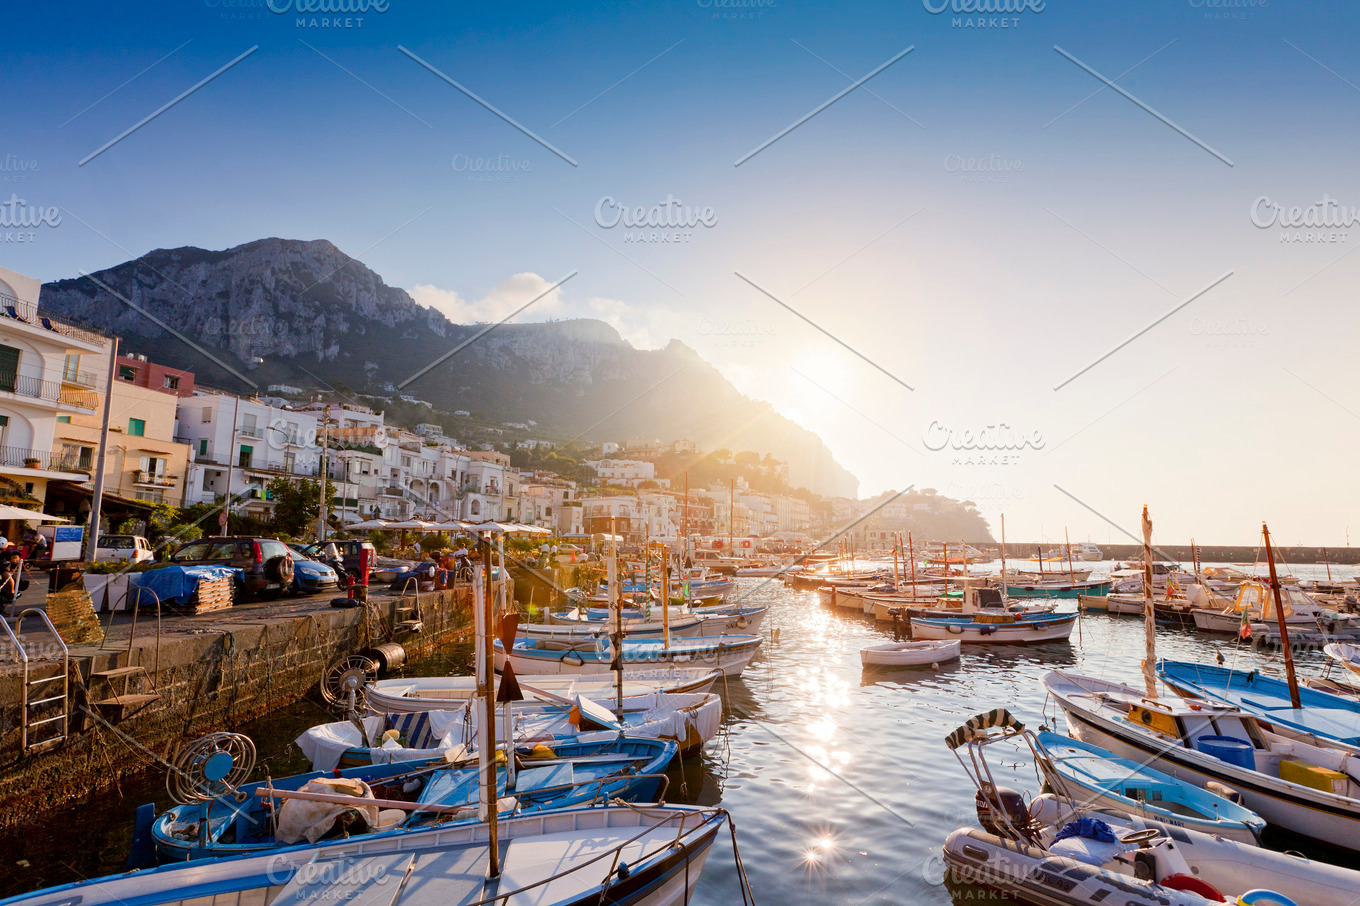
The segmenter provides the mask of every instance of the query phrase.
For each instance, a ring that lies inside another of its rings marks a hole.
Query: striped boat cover
[[[981,731],[991,728],[1002,727],[1012,729],[1018,732],[1024,729],[1024,725],[1015,719],[1006,708],[998,708],[975,716],[951,733],[946,739],[947,746],[952,750],[976,738]]]
[[[431,748],[432,735],[428,713],[423,711],[418,712],[388,713],[386,717],[389,727],[398,731],[405,740],[404,744],[406,748],[418,749]]]

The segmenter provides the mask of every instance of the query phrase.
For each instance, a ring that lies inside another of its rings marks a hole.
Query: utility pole
[[[324,540],[328,502],[326,491],[327,487],[327,462],[328,442],[329,404],[325,404],[321,429],[322,437],[322,447],[320,459],[319,474],[320,496],[317,530],[317,542],[323,542]]]
[[[94,561],[101,526],[102,502],[104,488],[104,476],[111,409],[112,390],[116,376],[119,341],[117,337],[113,337],[110,344],[109,360],[96,469],[93,488],[89,527],[89,536],[86,540],[86,560]]]

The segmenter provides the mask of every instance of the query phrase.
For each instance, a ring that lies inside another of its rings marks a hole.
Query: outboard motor
[[[1013,839],[1017,832],[1023,835],[1026,842],[1034,842],[1033,825],[1027,803],[1021,793],[1009,787],[997,786],[991,788],[990,794],[981,787],[975,794],[975,806],[980,826],[988,832],[1007,839]]]

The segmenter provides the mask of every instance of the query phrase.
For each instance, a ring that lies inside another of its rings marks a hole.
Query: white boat
[[[1092,542],[1087,541],[1079,543],[1073,547],[1073,551],[1080,560],[1090,562],[1099,561],[1104,559],[1103,554],[1100,548]]]
[[[564,741],[585,743],[606,742],[621,735],[675,741],[682,753],[701,746],[715,736],[722,723],[722,701],[716,693],[656,693],[625,698],[622,723],[613,712],[615,697],[587,699],[578,696],[558,706],[531,702],[516,704],[513,710],[513,734],[516,747]],[[475,741],[484,709],[472,699],[459,709],[369,715],[359,720],[342,720],[310,727],[294,741],[317,771],[403,761],[460,758]],[[505,722],[498,720],[494,728],[498,744],[505,742]],[[581,707],[581,701],[592,701],[606,710]]]
[[[1330,660],[1339,664],[1353,673],[1360,674],[1360,645],[1334,642],[1324,646],[1323,652]]]
[[[898,642],[869,646],[861,649],[862,667],[885,666],[890,667],[932,665],[959,658],[962,644],[957,640],[950,641],[918,641]]]
[[[379,680],[364,687],[364,699],[370,712],[375,714],[449,709],[462,706],[476,695],[476,680],[473,676],[399,678]],[[666,693],[685,693],[708,692],[721,674],[716,669],[704,667],[628,665],[624,669],[623,691],[626,701]],[[594,700],[612,700],[617,694],[617,679],[614,672],[605,669],[592,673],[571,674],[560,676],[540,676],[521,686],[527,700],[551,704],[581,696]]]
[[[550,614],[551,624],[520,623],[517,633],[527,637],[546,638],[584,638],[607,635],[615,630],[614,621],[575,607],[570,611]],[[656,614],[632,616],[625,612],[622,622],[622,631],[631,638],[662,638],[668,630],[661,617],[658,606]],[[704,634],[704,620],[692,614],[682,612],[679,608],[671,608],[668,618],[670,635],[675,638],[689,638]]]
[[[694,664],[715,669],[728,677],[738,677],[760,648],[763,638],[751,635],[727,635],[673,640],[668,647],[660,640],[623,640],[622,645],[623,666],[682,665]],[[603,638],[576,641],[517,639],[508,655],[516,674],[525,677],[547,674],[569,674],[598,672],[609,667],[613,659],[612,642]],[[496,668],[502,669],[508,656],[498,638],[494,643]]]
[[[8,906],[64,903],[85,906],[182,906],[186,904],[261,904],[301,906],[323,902],[409,906],[434,903],[483,903],[489,894],[498,906],[595,906],[603,902],[667,906],[690,901],[706,857],[728,817],[722,809],[669,806],[619,806],[549,811],[497,822],[499,876],[488,878],[489,830],[487,823],[447,824],[428,829],[277,849],[261,855],[182,862],[33,891],[2,901]]]
[[[999,783],[984,754],[988,746],[1001,743],[1008,757],[1024,728],[1003,708],[973,718],[949,735],[947,742],[977,788],[975,805],[981,830],[957,829],[945,843],[944,859],[956,879],[999,889],[1045,906],[1173,906],[1202,906],[1224,902],[1278,904],[1292,901],[1310,906],[1353,906],[1360,887],[1360,872],[1189,828],[1178,820],[1160,820],[1140,803],[1126,802],[1111,812],[1085,795],[1040,794],[1032,799]],[[1033,751],[1038,782],[1055,773],[1040,751]],[[958,752],[966,744],[967,758]]]
[[[1078,605],[1078,609],[1084,611],[1093,611],[1110,612],[1109,599],[1109,595],[1088,595],[1082,594],[1077,597]]]
[[[1250,714],[1232,706],[1180,699],[1150,699],[1140,690],[1117,683],[1053,670],[1042,679],[1045,688],[1063,710],[1070,736],[1140,762],[1156,759],[1158,769],[1203,787],[1215,782],[1239,791],[1245,805],[1273,824],[1318,841],[1360,852],[1360,748],[1326,740],[1311,744],[1277,733]]]

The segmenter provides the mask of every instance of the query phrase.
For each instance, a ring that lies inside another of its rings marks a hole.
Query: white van
[[[147,539],[139,535],[104,535],[99,538],[94,559],[98,561],[129,560],[133,562],[153,561],[155,557]]]

